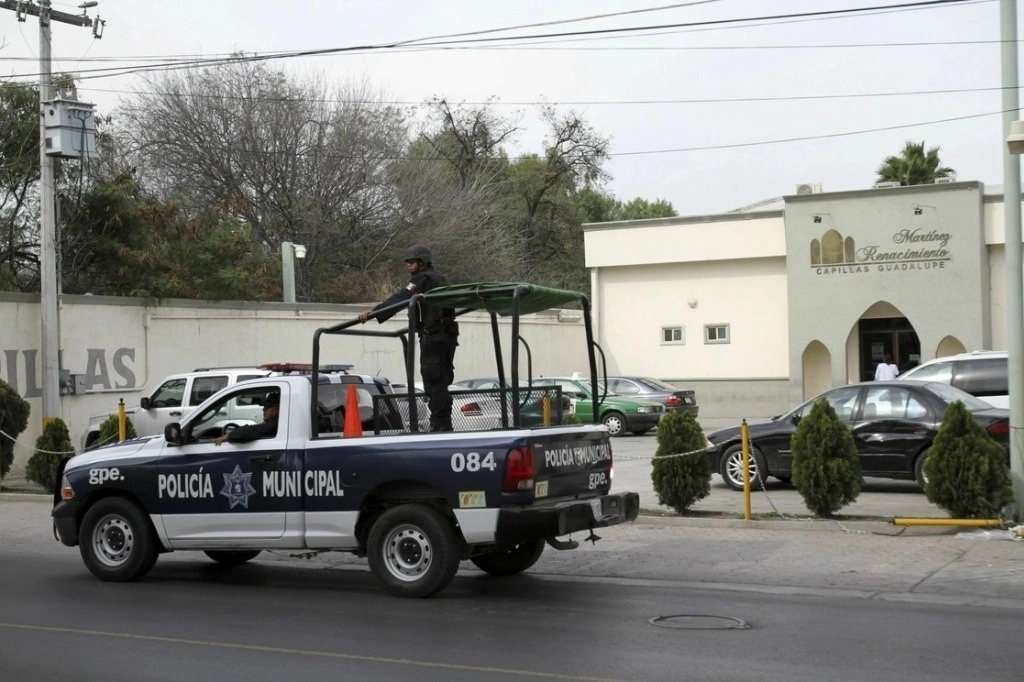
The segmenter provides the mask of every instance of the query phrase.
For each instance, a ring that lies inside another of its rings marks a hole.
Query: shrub
[[[100,426],[97,446],[107,445],[118,442],[119,436],[118,414],[111,414]],[[126,439],[130,439],[138,436],[130,417],[125,416],[125,429]]]
[[[575,413],[563,413],[562,418],[562,424],[579,424],[580,422],[578,417]]]
[[[6,476],[12,465],[14,458],[14,450],[15,440],[27,427],[30,410],[30,404],[18,394],[16,390],[4,381],[0,380],[0,431],[4,432],[0,436],[0,481]]]
[[[955,518],[998,518],[1002,508],[1013,500],[1011,479],[1004,448],[987,433],[961,402],[957,400],[947,408],[941,425],[924,463],[924,471],[927,481],[925,492],[928,500],[944,508]]]
[[[861,468],[856,446],[850,431],[838,418],[833,408],[823,399],[819,399],[812,407],[810,413],[801,419],[792,438],[792,482],[803,498],[808,509],[817,516],[827,518],[843,506],[855,500],[860,493],[862,482]]]
[[[40,436],[35,442],[35,451],[28,460],[26,467],[26,476],[29,480],[39,484],[47,491],[53,493],[57,484],[57,471],[59,463],[64,457],[73,455],[74,451],[66,424],[60,418],[55,418],[46,423]]]
[[[660,421],[657,428],[658,447],[653,461],[652,482],[660,504],[671,507],[681,515],[695,502],[710,495],[711,466],[703,451],[707,443],[703,431],[692,415],[668,411]],[[700,453],[682,457],[669,456],[700,450]]]

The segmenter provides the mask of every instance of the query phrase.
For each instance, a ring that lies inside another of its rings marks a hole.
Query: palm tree
[[[956,175],[952,168],[940,166],[939,147],[935,147],[925,152],[925,142],[916,143],[908,141],[899,156],[888,156],[877,170],[878,177],[876,181],[897,181],[902,185],[913,185],[933,183],[935,179]]]

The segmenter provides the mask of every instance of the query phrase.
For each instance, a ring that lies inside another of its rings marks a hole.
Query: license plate
[[[603,516],[602,511],[602,504],[601,499],[592,499],[590,503],[592,510],[593,515],[596,520],[600,520]]]

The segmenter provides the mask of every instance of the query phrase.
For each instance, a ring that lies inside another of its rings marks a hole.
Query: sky
[[[610,179],[602,189],[625,201],[637,197],[668,200],[682,216],[720,213],[795,192],[798,184],[817,183],[827,192],[870,188],[883,158],[899,152],[907,140],[938,146],[943,164],[956,170],[957,179],[1002,184],[1003,152],[999,0],[976,0],[923,8],[743,21],[762,17],[906,4],[914,0],[615,0],[274,0],[100,0],[88,15],[105,21],[102,40],[93,39],[91,29],[53,23],[54,72],[149,64],[147,57],[219,56],[238,51],[265,53],[383,45],[477,31],[473,39],[632,28],[645,30],[468,43],[445,39],[446,46],[351,50],[333,55],[276,60],[269,64],[299,78],[314,73],[337,85],[365,81],[387,100],[415,106],[435,96],[470,105],[494,99],[496,113],[517,118],[522,129],[508,153],[541,153],[544,135],[537,106],[544,102],[578,114],[611,141]],[[17,21],[14,12],[0,9],[0,78],[32,83],[38,76],[38,20]],[[114,114],[122,97],[148,86],[139,74],[90,77],[81,83],[79,98],[96,103],[100,114]],[[54,9],[78,14],[77,2],[54,1]]]

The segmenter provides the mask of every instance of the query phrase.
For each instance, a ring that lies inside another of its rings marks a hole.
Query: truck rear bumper
[[[551,538],[594,528],[610,526],[637,519],[639,509],[639,494],[634,492],[616,493],[585,500],[571,500],[540,507],[526,507],[504,508],[500,510],[497,523],[496,540],[504,544],[517,544],[525,541]]]

